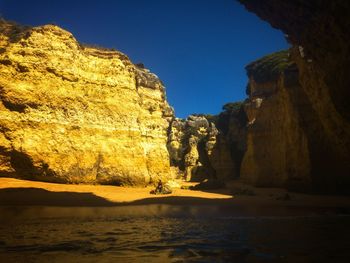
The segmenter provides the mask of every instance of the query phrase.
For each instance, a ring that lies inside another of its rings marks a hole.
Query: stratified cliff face
[[[146,69],[136,66],[121,52],[97,48],[85,47],[79,44],[70,33],[54,25],[48,25],[34,28],[24,27],[1,21],[0,28],[0,175],[57,182],[87,182],[143,185],[161,178],[169,177],[169,155],[166,147],[168,126],[174,115],[166,100],[164,88],[160,80]]]
[[[297,126],[291,124],[289,131],[284,136],[297,135],[300,127],[304,133],[297,136],[301,143],[303,137],[307,138],[306,142],[298,144],[291,148],[289,154],[297,156],[307,148],[309,158],[300,167],[305,167],[309,161],[309,176],[305,176],[302,182],[309,180],[308,189],[325,192],[349,192],[350,182],[349,172],[350,168],[350,105],[348,101],[350,93],[350,76],[348,72],[350,64],[350,21],[348,17],[350,10],[350,2],[341,0],[329,1],[310,0],[310,1],[246,0],[240,2],[263,19],[269,21],[271,25],[282,30],[293,45],[291,52],[291,60],[296,63],[299,74],[299,86],[293,94],[289,93],[289,102],[299,118],[299,122]],[[287,102],[275,103],[270,113],[277,114],[287,109]],[[265,131],[271,126],[270,122],[265,122]],[[269,158],[270,163],[276,163],[277,159]],[[306,174],[305,168],[303,168],[297,173]],[[299,184],[293,184],[292,188],[300,189]],[[284,177],[279,182],[285,182]],[[283,84],[279,84],[280,89]]]

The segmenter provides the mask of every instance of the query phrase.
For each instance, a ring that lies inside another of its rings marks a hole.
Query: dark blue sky
[[[282,33],[274,29],[268,24],[247,11],[234,0],[100,0],[96,1],[86,0],[82,1],[74,0],[0,0],[0,13],[4,18],[28,25],[40,25],[50,23],[54,23],[70,31],[80,42],[94,44],[117,49],[125,53],[135,63],[141,62],[161,78],[167,89],[168,100],[175,109],[177,117],[185,117],[192,113],[210,113],[214,114],[220,112],[223,104],[228,102],[242,100],[246,97],[245,90],[247,79],[244,68],[246,64],[262,56],[288,47]]]

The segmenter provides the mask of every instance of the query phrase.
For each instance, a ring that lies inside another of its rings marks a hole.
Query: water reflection
[[[241,215],[231,211],[224,207],[191,207],[181,206],[151,205],[149,206],[137,206],[98,208],[24,207],[4,207],[0,209],[1,217],[0,258],[2,262],[73,262],[81,261],[96,262],[231,262],[342,262],[350,256],[347,247],[350,242],[350,217],[337,215],[283,216],[258,217],[246,214]]]

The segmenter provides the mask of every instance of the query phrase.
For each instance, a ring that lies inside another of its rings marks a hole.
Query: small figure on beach
[[[163,188],[163,184],[161,180],[159,180],[156,188],[155,189],[155,194],[157,194],[161,193]]]
[[[164,183],[160,180],[159,180],[157,185],[155,189],[151,191],[151,194],[171,194],[172,192],[172,190],[170,186],[166,184],[162,184]]]

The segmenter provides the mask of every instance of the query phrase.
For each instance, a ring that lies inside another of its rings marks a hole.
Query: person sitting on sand
[[[157,186],[155,190],[155,194],[161,194],[162,193],[163,185],[162,181],[160,180],[159,179]]]
[[[172,191],[169,185],[165,184],[165,186],[161,180],[159,180],[157,185],[155,189],[150,192],[153,194],[171,194],[172,192]]]

